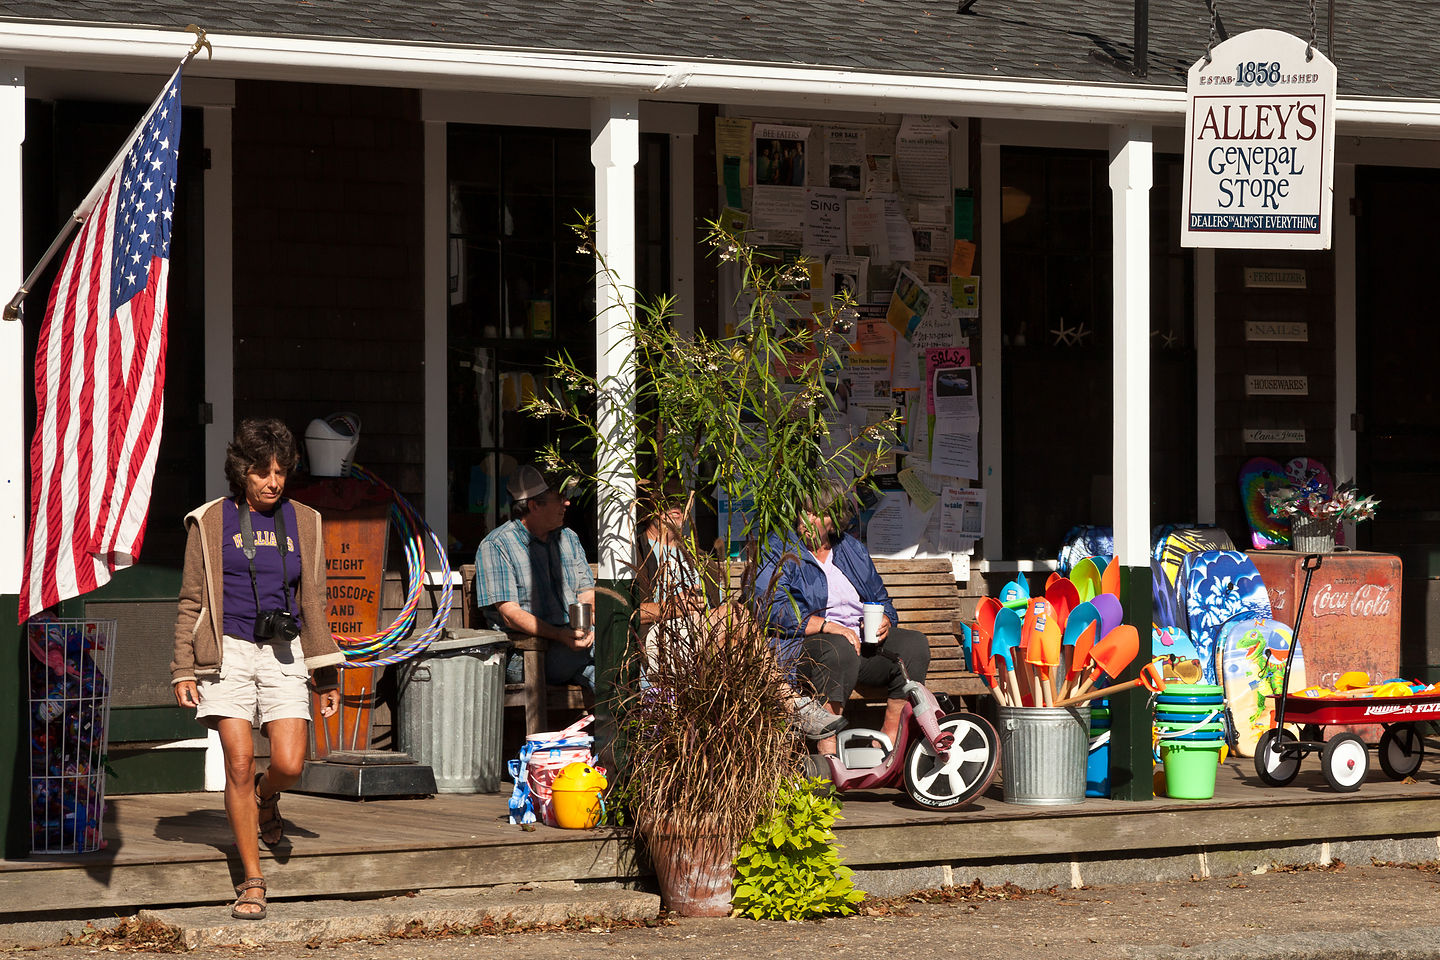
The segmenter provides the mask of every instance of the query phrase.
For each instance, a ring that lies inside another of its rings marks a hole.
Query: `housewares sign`
[[[1335,66],[1316,49],[1308,60],[1306,41],[1275,29],[1245,32],[1213,48],[1209,59],[1202,57],[1189,70],[1181,245],[1189,247],[1328,250],[1331,244],[1336,76]]]

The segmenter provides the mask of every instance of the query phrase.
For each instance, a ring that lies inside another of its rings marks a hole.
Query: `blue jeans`
[[[558,642],[551,642],[546,653],[546,682],[554,685],[576,684],[593,691],[595,687],[595,669],[592,649],[578,651]],[[523,659],[519,652],[511,652],[506,667],[506,683],[523,683]]]

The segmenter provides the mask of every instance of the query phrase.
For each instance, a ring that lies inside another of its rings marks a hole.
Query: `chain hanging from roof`
[[[1315,49],[1315,43],[1318,35],[1316,11],[1316,0],[1309,0],[1309,8],[1311,32],[1310,39],[1307,45],[1306,58],[1307,62],[1313,60]]]
[[[1218,0],[1207,0],[1207,4],[1210,14],[1209,34],[1206,52],[1206,61],[1207,65],[1213,62],[1211,52],[1216,44],[1218,35],[1220,31],[1218,7]]]

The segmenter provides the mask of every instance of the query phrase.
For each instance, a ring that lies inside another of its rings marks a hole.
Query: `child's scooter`
[[[829,763],[830,778],[838,792],[902,786],[915,803],[931,809],[949,809],[970,801],[991,783],[998,765],[999,739],[994,727],[980,716],[963,711],[944,714],[935,696],[921,683],[910,680],[902,662],[895,654],[882,649],[879,654],[898,663],[905,679],[904,694],[907,700],[901,718],[897,743],[892,744],[881,731],[850,727],[837,734],[837,755],[822,758]]]

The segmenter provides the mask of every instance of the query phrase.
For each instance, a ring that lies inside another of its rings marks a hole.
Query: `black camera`
[[[264,639],[274,638],[291,641],[300,635],[300,625],[292,613],[283,609],[270,609],[261,611],[257,614],[255,626],[255,636]]]

